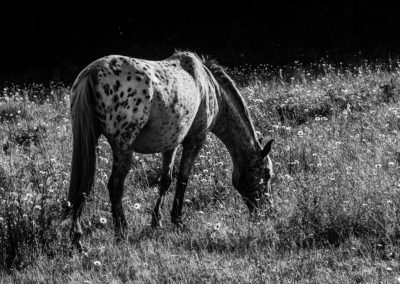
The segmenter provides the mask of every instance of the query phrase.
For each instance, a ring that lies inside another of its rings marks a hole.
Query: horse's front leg
[[[171,221],[177,226],[182,226],[182,208],[184,197],[185,191],[187,187],[190,174],[195,160],[203,145],[205,140],[203,139],[195,143],[188,142],[183,145],[183,149],[180,164],[175,197],[173,203],[173,207],[171,213]]]
[[[125,233],[127,225],[122,205],[122,200],[124,189],[124,182],[127,175],[131,167],[132,152],[124,153],[120,153],[116,154],[114,151],[113,158],[113,163],[112,172],[108,182],[108,187],[111,204],[114,223],[115,229],[115,233],[117,241],[121,241],[125,237]]]
[[[176,152],[177,148],[173,149],[174,150],[167,151],[163,153],[163,161],[160,182],[159,197],[156,203],[154,210],[152,214],[152,227],[154,228],[162,226],[162,218],[160,213],[160,209],[162,209],[164,202],[164,198],[166,193],[169,189],[172,181],[173,166]]]

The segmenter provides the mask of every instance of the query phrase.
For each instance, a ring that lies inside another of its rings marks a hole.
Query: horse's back
[[[133,150],[144,153],[162,152],[174,148],[183,141],[190,128],[199,108],[201,97],[200,92],[192,76],[173,60],[168,61],[149,61],[136,59],[123,56],[114,55],[99,59],[87,67],[95,73],[96,108],[102,132],[113,146],[126,151]]]

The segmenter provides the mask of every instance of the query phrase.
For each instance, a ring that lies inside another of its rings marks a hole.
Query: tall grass
[[[239,82],[242,94],[246,98],[259,134],[276,140],[271,156],[276,174],[273,181],[273,208],[265,209],[264,218],[253,223],[249,220],[247,211],[239,195],[231,186],[231,162],[223,144],[210,134],[196,162],[185,200],[185,228],[177,232],[168,220],[173,193],[168,196],[164,212],[167,225],[164,229],[150,230],[150,216],[157,197],[157,184],[162,156],[134,154],[133,167],[126,181],[126,193],[123,201],[130,229],[126,243],[115,245],[107,190],[106,186],[112,163],[111,150],[104,138],[99,140],[95,187],[84,212],[83,224],[87,253],[70,255],[68,235],[69,220],[62,220],[61,213],[68,186],[71,154],[71,136],[68,93],[68,87],[61,84],[14,86],[7,87],[0,96],[0,128],[2,148],[0,155],[0,260],[3,281],[98,282],[263,282],[320,282],[343,283],[366,282],[394,282],[400,275],[399,256],[400,216],[400,136],[400,63],[391,61],[388,65],[333,66],[322,62],[312,66],[295,65],[271,71],[269,66],[262,66],[254,72],[229,70]]]

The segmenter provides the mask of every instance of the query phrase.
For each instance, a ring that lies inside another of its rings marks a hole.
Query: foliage
[[[150,215],[157,197],[157,183],[162,155],[135,155],[133,168],[126,181],[126,193],[123,200],[130,229],[126,243],[115,245],[108,195],[106,186],[112,163],[111,150],[103,136],[99,141],[95,187],[84,212],[83,223],[87,253],[69,253],[69,220],[63,220],[61,214],[69,183],[71,144],[68,87],[58,83],[47,87],[35,84],[7,87],[0,96],[0,130],[2,147],[0,158],[0,274],[5,282],[43,281],[62,282],[202,282],[326,282],[330,283],[393,282],[400,276],[399,256],[400,216],[400,108],[399,104],[400,72],[399,62],[392,62],[388,65],[363,65],[353,68],[328,65],[322,62],[310,69],[297,63],[286,70],[269,70],[269,66],[263,66],[251,73],[236,69],[229,71],[239,82],[241,92],[245,97],[260,135],[276,139],[271,156],[274,166],[272,208],[266,208],[262,219],[252,222],[239,195],[231,186],[231,161],[223,145],[211,134],[196,163],[185,200],[185,228],[177,231],[168,220],[172,194],[166,199],[164,211],[166,228],[150,230]]]

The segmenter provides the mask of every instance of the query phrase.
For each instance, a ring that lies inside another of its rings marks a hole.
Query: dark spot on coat
[[[124,92],[122,91],[121,90],[120,97],[121,99],[124,95]]]
[[[110,89],[111,89],[109,84],[105,84],[103,87],[104,93],[108,96],[110,93]]]
[[[137,76],[136,79],[139,83],[142,79],[141,77]]]
[[[113,102],[116,103],[118,101],[118,97],[116,94],[113,98]]]
[[[131,80],[131,76],[127,76],[127,81],[130,81]]]
[[[113,87],[114,91],[117,92],[121,86],[121,84],[119,80],[116,80],[115,85]]]
[[[138,109],[136,106],[133,110],[133,112],[136,112]]]
[[[128,97],[133,97],[137,92],[135,89],[134,91],[128,94]]]
[[[137,106],[141,103],[142,99],[140,97],[136,102],[136,106]]]

